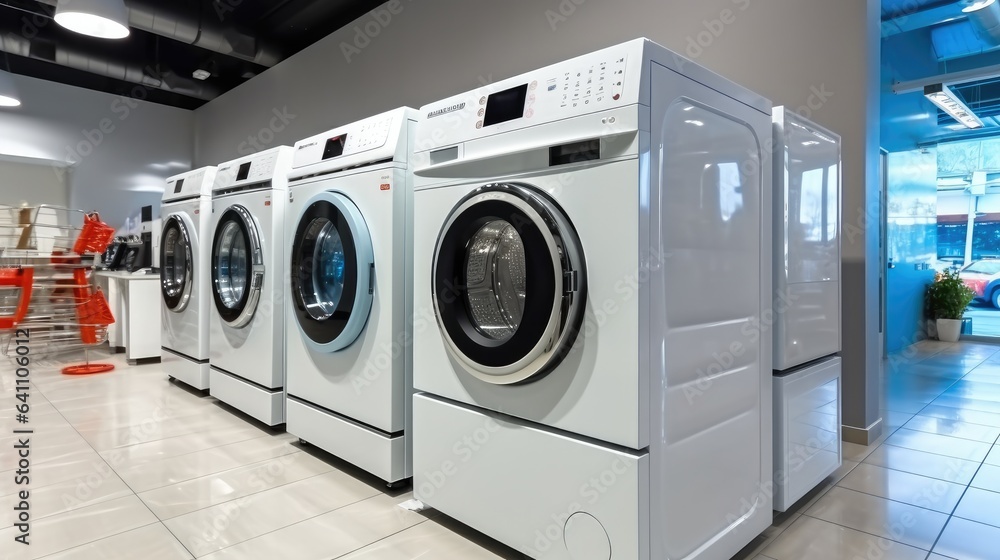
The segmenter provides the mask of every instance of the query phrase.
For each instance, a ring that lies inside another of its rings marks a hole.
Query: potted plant
[[[933,283],[928,286],[926,295],[928,308],[931,314],[931,318],[936,320],[937,333],[939,340],[949,342],[957,342],[960,337],[963,316],[966,309],[974,297],[974,292],[964,284],[957,269],[951,268],[937,274]]]

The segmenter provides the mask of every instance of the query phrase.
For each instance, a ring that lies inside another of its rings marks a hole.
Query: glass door
[[[191,294],[194,262],[192,256],[193,252],[190,232],[190,228],[182,214],[174,214],[165,219],[161,241],[160,255],[161,289],[164,301],[168,309],[173,312],[181,312],[187,307]]]
[[[517,184],[495,184],[478,188],[455,207],[442,230],[435,253],[433,289],[436,314],[450,352],[469,367],[468,371],[479,379],[496,384],[517,383],[547,372],[559,362],[574,342],[583,318],[586,276],[583,256],[575,230],[555,202],[535,188]]]
[[[375,264],[370,234],[361,212],[353,202],[341,193],[329,191],[321,193],[308,202],[299,218],[293,245],[291,265],[291,283],[297,321],[310,346],[317,351],[334,352],[347,347],[357,339],[366,324],[373,301]]]
[[[252,216],[246,208],[240,205],[235,205],[226,209],[217,223],[212,255],[212,271],[213,293],[216,308],[225,322],[231,327],[240,328],[250,323],[258,305],[265,272],[259,232]]]

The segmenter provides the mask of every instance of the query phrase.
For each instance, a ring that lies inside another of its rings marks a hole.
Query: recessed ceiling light
[[[699,127],[704,126],[704,122],[703,122],[699,120],[686,120],[685,122]]]
[[[54,18],[57,23],[65,28],[78,33],[99,38],[112,39],[121,39],[129,36],[128,17],[128,12],[123,0],[59,0],[56,9]]]
[[[196,79],[201,80],[205,80],[212,76],[209,71],[199,68],[192,73],[192,76]]]

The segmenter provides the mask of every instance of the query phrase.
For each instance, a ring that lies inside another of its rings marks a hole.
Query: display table
[[[129,363],[134,364],[140,362],[159,362],[161,355],[161,315],[159,274],[136,274],[120,271],[96,271],[93,276],[95,285],[103,291],[116,322],[109,326],[108,339],[109,345],[114,352],[124,352]]]

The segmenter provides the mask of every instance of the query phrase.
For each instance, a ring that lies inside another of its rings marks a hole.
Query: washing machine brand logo
[[[297,150],[300,150],[308,148],[314,146],[318,144],[318,142],[311,142],[311,143],[300,145]]]
[[[429,119],[433,118],[454,112],[459,111],[465,108],[466,104],[464,102],[430,112],[427,117]]]

